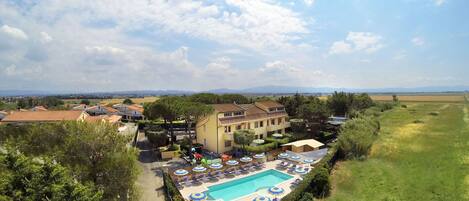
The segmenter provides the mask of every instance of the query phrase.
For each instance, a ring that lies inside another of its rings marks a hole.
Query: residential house
[[[0,111],[0,121],[8,115],[8,113],[4,111]]]
[[[116,104],[112,107],[117,110],[118,110],[118,114],[122,116],[123,119],[130,120],[140,120],[144,118],[143,114],[144,110],[143,106],[136,104],[131,105],[123,104]]]
[[[83,111],[90,107],[92,107],[85,104],[80,104],[75,106],[71,109],[74,110],[79,110]]]
[[[103,115],[116,115],[120,112],[118,110],[111,107],[100,105],[98,105],[96,106],[87,107],[85,110],[85,111],[92,116]]]
[[[288,116],[285,110],[284,106],[274,101],[264,101],[251,104],[218,104],[212,105],[214,109],[213,113],[200,119],[197,123],[196,127],[197,131],[197,142],[203,144],[206,149],[217,153],[221,153],[229,151],[233,148],[234,143],[233,134],[235,130],[248,129],[253,130],[257,139],[262,139],[269,136],[274,133],[285,134],[285,129],[289,127]]]
[[[122,117],[118,115],[101,115],[97,116],[88,116],[85,120],[85,121],[90,122],[104,122],[114,124],[119,124]]]
[[[40,123],[49,122],[70,121],[84,121],[89,115],[83,111],[36,111],[38,112],[30,111],[19,111],[17,112],[13,112],[1,120],[2,123]]]

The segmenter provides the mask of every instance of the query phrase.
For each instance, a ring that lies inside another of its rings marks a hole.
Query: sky
[[[469,11],[469,0],[394,0],[390,1],[360,0],[309,0],[287,1],[261,0],[211,0],[207,1],[173,0],[0,0],[0,90],[100,91],[145,90],[204,90],[220,88],[237,89],[271,85],[317,87],[373,88],[469,85]]]

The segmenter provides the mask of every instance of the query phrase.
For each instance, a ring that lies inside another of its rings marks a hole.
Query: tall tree
[[[325,102],[321,101],[319,98],[315,97],[315,98],[309,101],[309,103],[301,105],[298,110],[299,110],[299,116],[308,124],[318,124],[320,127],[325,124],[330,114],[329,110]]]
[[[0,184],[0,200],[59,200],[82,201],[95,201],[102,200],[102,192],[98,190],[90,183],[84,184],[77,182],[69,170],[47,157],[33,158],[27,156],[12,149],[3,149],[0,153],[0,178],[2,178]]]
[[[169,122],[169,130],[171,138],[171,145],[176,141],[176,136],[174,135],[173,122],[179,118],[182,114],[182,105],[184,101],[184,97],[170,96],[166,96],[146,106],[144,113],[147,118],[153,120],[160,118],[163,118],[166,126]]]
[[[329,95],[327,102],[329,107],[335,116],[336,115],[345,115],[349,112],[350,108],[350,96],[344,92],[334,92],[330,97]]]
[[[241,145],[244,152],[246,153],[245,145],[248,145],[252,143],[255,137],[254,131],[252,130],[236,130],[234,133],[234,140],[236,144]]]
[[[240,94],[222,94],[220,98],[222,103],[230,103],[245,104],[249,103],[249,99],[244,96]]]
[[[220,103],[220,98],[218,95],[211,93],[196,93],[198,94],[194,94],[189,97],[189,100],[195,102],[203,103],[208,104],[215,104]]]
[[[88,99],[83,99],[79,102],[81,103],[79,104],[90,105],[90,100]]]
[[[206,105],[202,103],[188,101],[187,98],[181,105],[181,112],[182,116],[187,124],[187,130],[189,134],[190,146],[189,153],[191,153],[190,152],[192,148],[192,136],[191,132],[192,124],[197,122],[200,118],[213,112],[213,107]],[[195,137],[197,134],[197,128],[194,129],[195,133]],[[192,158],[192,154],[189,154],[190,156]]]

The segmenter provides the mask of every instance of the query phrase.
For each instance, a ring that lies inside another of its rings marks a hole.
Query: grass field
[[[137,98],[131,98],[132,101],[136,104],[140,104],[152,102],[156,101],[160,97],[152,96],[151,97]],[[121,103],[126,99],[117,98],[113,98],[115,99],[105,99],[99,102],[102,104],[106,104],[104,105],[110,104],[114,104]]]
[[[456,94],[454,95],[398,95],[398,99],[402,102],[464,102],[464,95],[462,94]],[[392,95],[371,95],[371,98],[376,101],[392,101]]]
[[[469,106],[462,104],[440,103],[412,103],[406,108],[398,108],[385,113],[381,118],[381,129],[380,136],[373,146],[369,158],[364,161],[347,161],[338,163],[331,178],[333,188],[332,195],[326,200],[353,200],[388,201],[407,200],[411,201],[418,200],[437,200],[454,201],[469,200]],[[429,115],[430,112],[438,112],[438,115]],[[412,123],[416,120],[420,120],[425,123]]]

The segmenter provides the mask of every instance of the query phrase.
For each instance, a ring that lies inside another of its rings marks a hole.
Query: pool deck
[[[276,169],[277,165],[282,161],[278,160],[266,162],[265,167],[261,170],[251,171],[247,174],[243,174],[230,178],[222,178],[217,181],[213,182],[205,182],[200,185],[196,186],[186,186],[182,189],[180,191],[184,198],[188,199],[191,193],[198,193],[202,192],[207,191],[209,186],[211,186],[242,178],[272,169],[276,170],[289,175],[294,177],[276,185],[276,186],[284,189],[286,191],[281,195],[277,196],[277,198],[280,198],[287,194],[291,192],[291,182],[300,177],[298,174],[290,174],[285,171],[278,170]],[[274,196],[270,194],[264,189],[245,196],[239,198],[235,201],[249,201],[253,200],[256,196],[266,196],[274,199]]]

